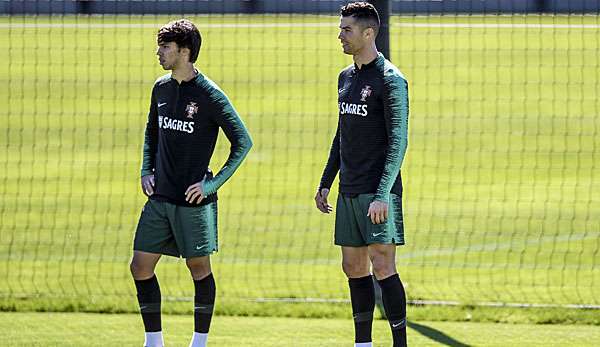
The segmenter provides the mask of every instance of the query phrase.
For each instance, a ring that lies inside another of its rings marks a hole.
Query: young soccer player
[[[242,121],[226,96],[215,83],[199,72],[194,66],[201,44],[201,35],[192,22],[183,19],[168,23],[159,30],[157,38],[158,46],[157,53],[160,65],[171,73],[159,78],[154,84],[146,127],[141,174],[141,189],[149,198],[141,213],[134,240],[134,252],[130,267],[135,282],[140,310],[146,333],[144,346],[151,347],[163,346],[161,322],[161,294],[159,284],[153,271],[162,254],[185,258],[195,285],[194,332],[189,347],[205,346],[212,316],[216,289],[210,262],[210,254],[218,250],[217,231],[217,191],[233,174],[242,162],[252,145],[251,139]],[[218,173],[213,176],[209,168],[209,163],[215,147],[220,127],[231,143],[231,151],[226,162]]]
[[[408,105],[408,85],[401,72],[377,51],[375,40],[380,25],[378,13],[371,4],[364,2],[355,2],[342,7],[339,38],[345,54],[353,55],[354,64],[346,68],[338,76],[338,91],[339,118],[337,130],[315,199],[317,208],[324,213],[330,213],[332,208],[327,199],[332,184],[339,170],[340,175],[335,224],[335,244],[341,246],[343,270],[348,277],[355,328],[355,346],[372,346],[371,330],[375,303],[374,287],[370,271],[370,265],[381,287],[384,308],[390,325],[395,346],[406,346],[406,300],[404,288],[396,269],[395,258],[396,245],[404,244],[402,208],[402,188],[400,170],[407,145]]]

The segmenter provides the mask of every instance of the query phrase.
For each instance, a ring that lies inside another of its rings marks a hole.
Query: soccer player
[[[339,170],[340,174],[335,223],[335,244],[341,246],[343,271],[348,276],[355,329],[355,346],[372,346],[371,331],[375,301],[373,281],[370,272],[370,265],[381,287],[384,308],[390,325],[395,346],[406,346],[406,300],[404,288],[395,266],[396,245],[404,244],[403,220],[401,203],[402,189],[400,170],[407,145],[408,105],[408,85],[401,72],[377,51],[375,40],[380,25],[378,13],[370,3],[356,1],[341,8],[340,32],[338,37],[343,47],[343,52],[353,56],[354,63],[340,72],[338,80],[338,95],[339,117],[337,130],[315,199],[317,208],[324,213],[330,213],[333,209],[327,199],[332,184]]]
[[[252,141],[241,119],[225,94],[218,86],[194,67],[201,45],[201,34],[192,22],[183,19],[168,23],[158,30],[157,40],[158,46],[157,53],[160,65],[171,73],[159,78],[154,84],[146,127],[141,174],[141,189],[149,198],[143,209],[138,223],[133,246],[134,252],[130,267],[135,282],[140,309],[145,329],[145,347],[163,346],[161,323],[161,292],[154,270],[161,255],[184,257],[194,282],[194,332],[189,347],[205,346],[212,316],[215,299],[215,281],[211,271],[210,254],[218,250],[217,231],[217,191],[233,174],[240,165],[252,146]],[[223,130],[231,144],[229,157],[221,169],[214,177],[208,166],[216,144],[219,128]]]

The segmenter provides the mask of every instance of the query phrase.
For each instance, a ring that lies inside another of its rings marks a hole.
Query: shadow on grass
[[[470,347],[470,345],[462,343],[456,340],[451,337],[440,331],[427,326],[411,322],[407,322],[407,326],[415,330],[421,334],[435,341],[447,346],[456,347]]]

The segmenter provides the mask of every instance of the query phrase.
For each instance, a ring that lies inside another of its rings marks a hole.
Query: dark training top
[[[340,73],[338,80],[338,96],[339,116],[338,127],[331,148],[328,161],[324,170],[319,188],[330,188],[339,169],[340,175],[340,193],[349,195],[375,193],[375,200],[388,202],[390,192],[402,196],[402,187],[400,171],[407,145],[408,112],[408,84],[401,72],[379,53],[377,58],[369,64],[363,64],[360,69],[355,65],[349,66]]]
[[[185,206],[197,206],[186,202],[185,192],[190,185],[200,182],[206,174],[207,177],[203,184],[203,195],[207,196],[200,205],[215,201],[217,189],[229,179],[239,166],[252,146],[252,141],[242,121],[226,96],[215,83],[199,73],[190,81],[184,81],[180,84],[168,74],[158,79],[153,88],[150,109],[146,126],[141,175],[155,174],[154,194],[150,198]],[[213,177],[208,167],[216,144],[219,128],[223,130],[231,144],[230,155],[220,171]]]

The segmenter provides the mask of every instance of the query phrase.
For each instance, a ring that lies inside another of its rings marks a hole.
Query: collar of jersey
[[[372,68],[375,67],[378,62],[384,59],[384,57],[382,53],[378,52],[378,56],[370,62],[366,64],[363,64],[361,68],[359,69],[355,62],[354,65],[354,70],[355,72],[364,71]]]
[[[203,77],[199,70],[195,69],[196,74],[194,78],[193,78],[188,81],[183,81],[182,80],[181,85],[193,83],[196,83],[196,81],[200,81]],[[170,75],[170,80],[176,84],[178,84],[177,80],[172,77],[172,75]]]

